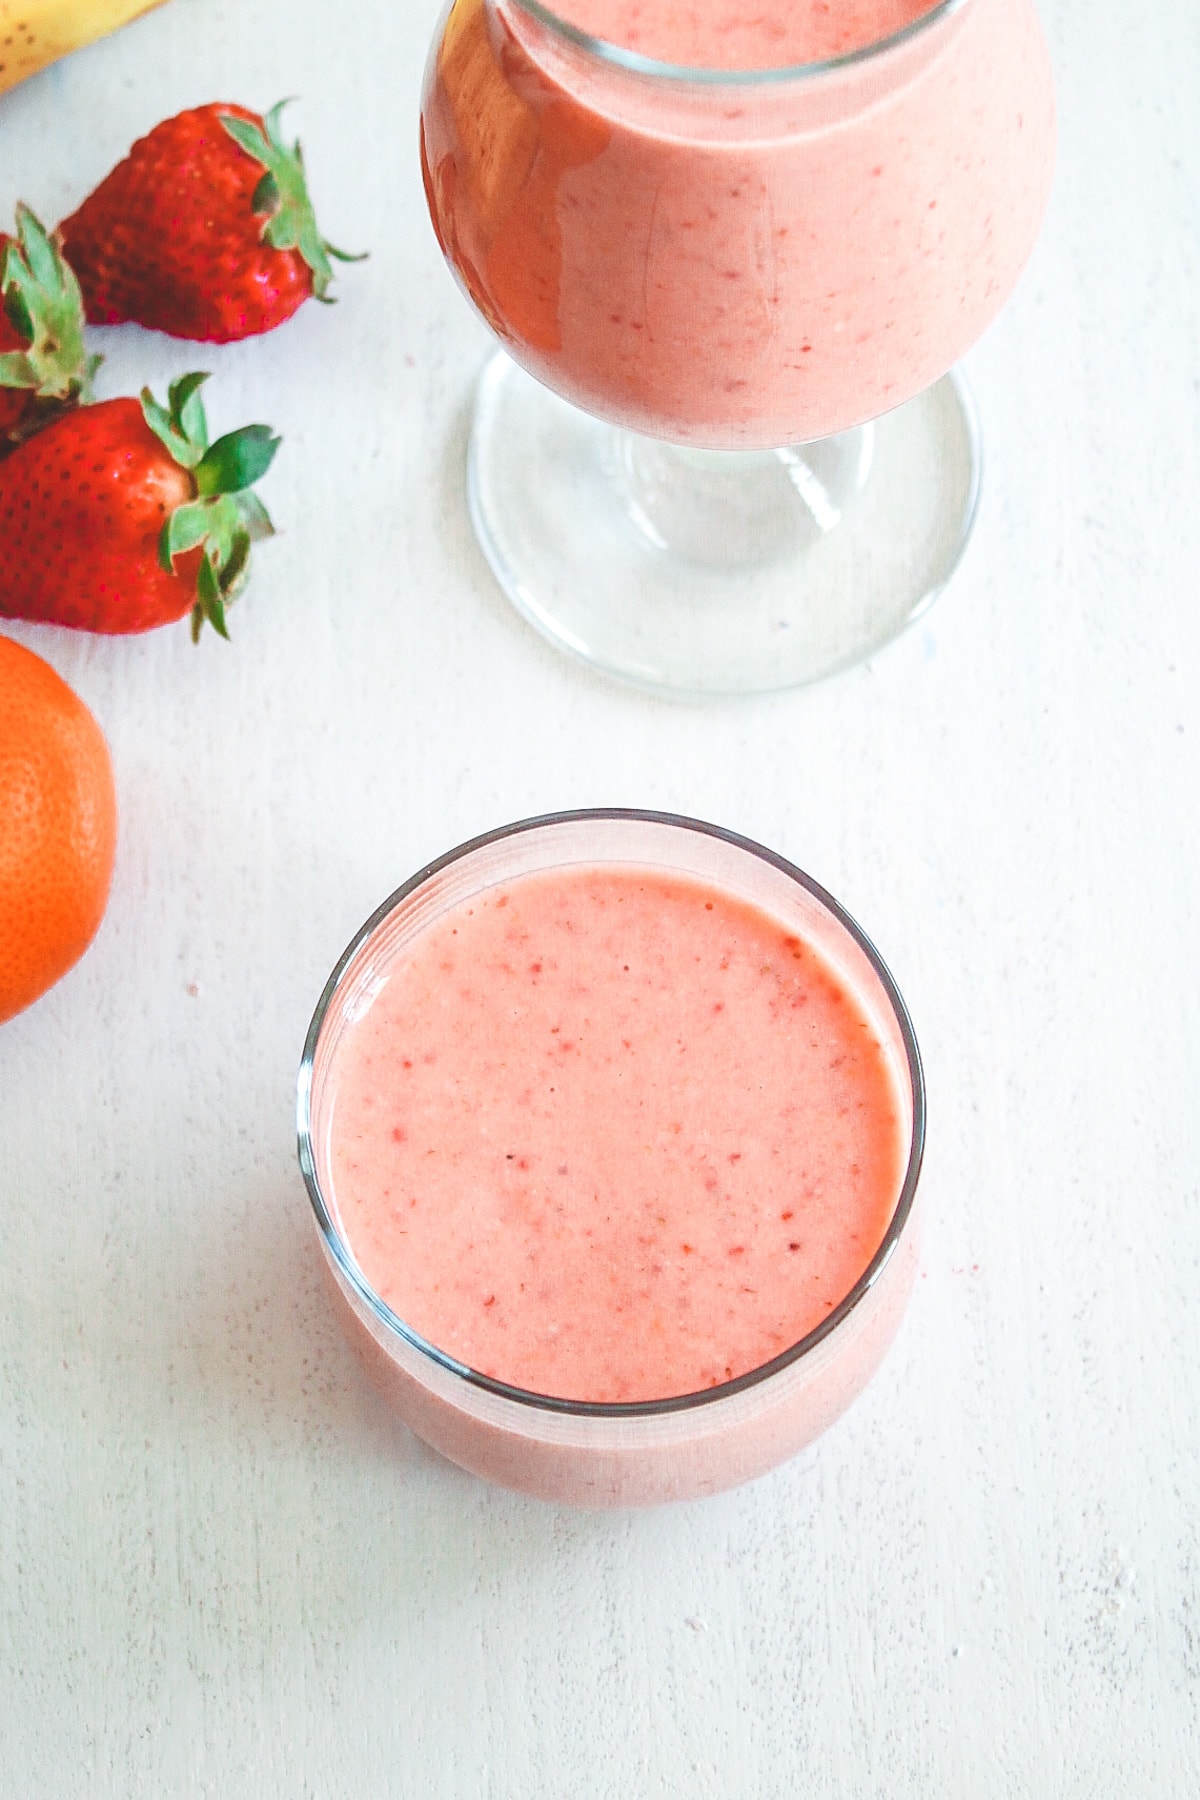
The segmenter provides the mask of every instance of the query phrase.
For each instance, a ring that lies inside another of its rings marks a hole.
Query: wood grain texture
[[[25,85],[0,102],[0,219],[20,197],[58,219],[155,118],[217,96],[261,106],[294,92],[323,230],[372,259],[341,274],[337,309],[308,308],[270,340],[203,353],[214,429],[268,419],[286,439],[263,490],[278,524],[225,646],[175,630],[124,643],[16,627],[88,700],[110,736],[123,821],[111,912],[86,960],[42,1003],[0,1031],[0,1790],[34,1800],[172,1795],[592,1800],[1191,1796],[1200,1759],[1200,1081],[1195,919],[1200,915],[1200,507],[1200,41],[1192,0],[1167,0],[1134,22],[1116,0],[1041,0],[1060,82],[1062,146],[1052,211],[1033,267],[969,365],[988,434],[985,506],[965,565],[927,621],[876,661],[814,691],[748,704],[674,706],[620,690],[560,660],[506,609],[472,541],[461,485],[467,406],[487,345],[440,262],[419,192],[414,114],[433,6],[179,0]],[[365,1390],[327,1312],[292,1145],[292,1082],[311,1008],[336,954],[371,907],[426,858],[504,818],[589,802],[680,808],[773,843],[837,893],[874,935],[909,1000],[928,1064],[931,1125],[923,1270],[908,1324],[878,1380],[843,1422],[797,1462],[749,1489],[697,1506],[623,1518],[567,1514],[484,1487],[424,1451]],[[105,334],[104,394],[195,367],[195,350],[132,330]]]

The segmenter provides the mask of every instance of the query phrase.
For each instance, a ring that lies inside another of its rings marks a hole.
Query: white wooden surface
[[[691,1797],[1194,1795],[1200,1775],[1200,1007],[1197,1003],[1200,733],[1200,32],[1193,0],[1164,0],[1133,18],[1117,0],[1042,0],[1061,87],[1061,161],[1046,235],[1015,300],[969,362],[988,434],[985,507],[964,567],[928,620],[874,663],[817,690],[754,704],[670,705],[620,690],[557,658],[505,608],[472,541],[461,491],[466,407],[487,342],[441,265],[420,199],[414,117],[433,0],[171,0],[171,5],[0,101],[0,218],[21,195],[53,221],[159,116],[211,97],[265,104],[294,92],[325,231],[373,259],[341,276],[338,309],[310,308],[270,340],[204,353],[132,331],[105,334],[107,394],[207,365],[216,427],[263,417],[287,439],[265,488],[283,535],[264,549],[231,646],[190,647],[184,627],[126,643],[16,627],[92,704],[112,742],[123,822],[112,909],[85,963],[0,1038],[0,1793],[35,1800],[136,1796]],[[486,1488],[426,1453],[363,1388],[326,1308],[292,1143],[293,1075],[311,1008],[330,965],[361,918],[419,863],[472,832],[532,811],[599,801],[682,808],[775,844],[837,892],[877,938],[909,999],[926,1055],[932,1107],[923,1274],[904,1334],[874,1387],[825,1441],[763,1483],[714,1502],[642,1516],[569,1515]]]

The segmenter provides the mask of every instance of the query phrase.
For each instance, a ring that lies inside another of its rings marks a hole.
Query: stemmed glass
[[[504,346],[481,380],[469,451],[469,502],[483,549],[508,597],[555,643],[611,673],[647,686],[699,693],[760,691],[809,681],[867,656],[913,619],[943,586],[963,549],[976,508],[981,456],[973,407],[954,364],[998,312],[1028,258],[1044,211],[1053,163],[1054,113],[1050,63],[1030,0],[894,0],[906,23],[883,39],[801,66],[705,68],[669,63],[582,31],[576,20],[616,18],[620,0],[560,0],[565,17],[537,0],[452,0],[430,56],[422,108],[421,154],[430,211],[441,246],[464,291]]]

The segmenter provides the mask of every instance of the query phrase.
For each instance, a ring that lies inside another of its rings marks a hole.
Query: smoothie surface
[[[697,68],[743,71],[791,67],[845,55],[884,41],[932,10],[939,0],[792,0],[787,6],[746,4],[744,0],[546,0],[552,13],[596,38],[661,62]]]
[[[420,1335],[475,1370],[534,1392],[595,1402],[648,1400],[705,1389],[754,1369],[796,1343],[843,1299],[878,1250],[898,1200],[909,1143],[897,1071],[863,1005],[823,955],[769,913],[693,878],[645,868],[575,866],[518,877],[450,910],[399,950],[371,1004],[347,1025],[337,1048],[329,1145],[333,1199],[348,1243],[372,1288]]]

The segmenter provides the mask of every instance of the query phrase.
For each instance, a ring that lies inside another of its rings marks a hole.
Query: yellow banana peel
[[[106,35],[159,4],[163,0],[0,0],[0,94],[71,52]]]

